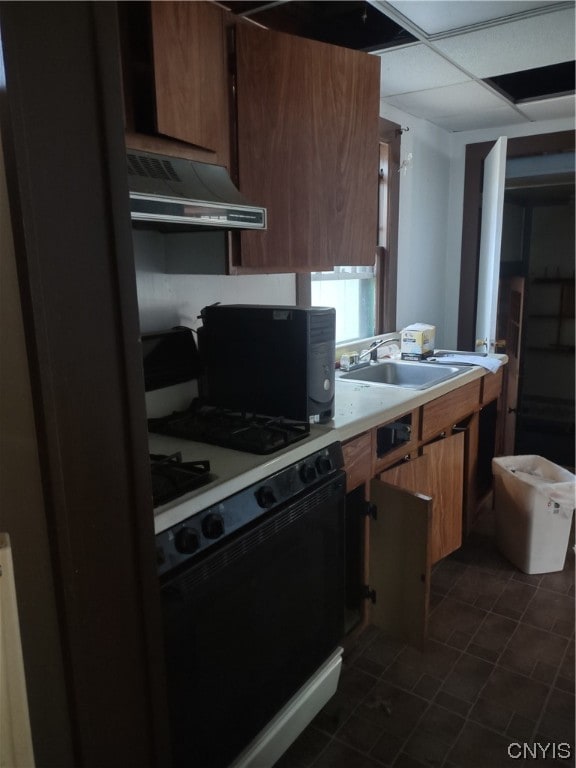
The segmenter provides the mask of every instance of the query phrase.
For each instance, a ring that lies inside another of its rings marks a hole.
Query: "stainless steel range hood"
[[[229,229],[266,229],[266,209],[249,203],[234,185],[225,167],[147,152],[130,150],[127,154],[131,212],[132,221],[162,226],[173,225],[183,227]]]

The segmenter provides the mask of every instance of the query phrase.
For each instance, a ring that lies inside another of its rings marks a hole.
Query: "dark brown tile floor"
[[[369,626],[345,661],[337,693],[274,768],[421,768],[428,765],[437,768],[525,768],[535,762],[530,752],[518,757],[523,745],[561,745],[555,758],[541,753],[535,764],[574,766],[574,596],[574,553],[570,546],[563,572],[530,576],[516,569],[497,551],[493,533],[493,512],[488,508],[464,546],[433,569],[429,639],[423,652],[387,639],[375,628]]]

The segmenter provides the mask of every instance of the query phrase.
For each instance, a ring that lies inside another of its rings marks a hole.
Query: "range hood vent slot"
[[[170,180],[180,182],[182,181],[174,171],[173,163],[168,159],[153,158],[146,156],[140,156],[128,153],[128,173],[134,175],[154,179]]]
[[[228,229],[266,229],[266,208],[250,204],[234,185],[226,169],[221,166],[146,152],[137,152],[130,150],[127,154],[131,215],[132,220],[150,227],[185,229],[191,228]]]

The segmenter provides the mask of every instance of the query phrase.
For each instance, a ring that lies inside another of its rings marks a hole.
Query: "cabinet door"
[[[254,270],[283,271],[304,271],[329,269],[338,264],[374,265],[377,236],[379,67],[378,58],[367,54],[242,24],[236,27],[236,63],[239,187],[248,199],[256,199],[268,208],[268,231],[255,233],[242,232],[240,266]]]
[[[430,545],[431,564],[435,563],[462,545],[462,526],[464,478],[464,447],[465,437],[463,433],[458,433],[423,447],[423,454],[430,459],[426,490],[434,500],[434,507]]]
[[[229,143],[229,132],[225,33],[221,9],[208,2],[167,2],[152,2],[152,27],[157,129],[159,133],[190,143],[215,153],[220,153]]]
[[[482,213],[479,251],[477,308],[476,313],[476,348],[483,352],[494,352],[496,347],[496,329],[498,286],[499,280],[506,167],[507,137],[500,137],[484,161],[482,204]]]
[[[429,544],[431,565],[461,546],[464,484],[465,435],[461,432],[424,446],[422,456],[415,460],[404,462],[382,473],[380,479],[411,492],[424,494],[433,500],[433,509]]]
[[[119,3],[119,12],[123,50],[124,88],[126,115],[126,145],[132,148],[178,156],[226,166],[230,166],[230,122],[226,32],[226,13],[216,5],[208,2],[167,2],[137,3]]]
[[[426,637],[427,627],[430,583],[430,562],[429,545],[432,521],[432,499],[424,495],[407,491],[379,480],[372,480],[370,487],[370,498],[377,508],[377,518],[370,523],[369,584],[376,594],[374,604],[371,608],[371,622],[388,634],[416,646],[422,646]],[[426,472],[430,457],[422,457],[403,466],[414,465]]]

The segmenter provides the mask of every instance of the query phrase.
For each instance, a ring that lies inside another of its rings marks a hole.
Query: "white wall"
[[[169,274],[162,234],[154,232],[134,231],[134,251],[141,332],[147,332],[167,329],[176,325],[198,328],[201,324],[198,315],[203,307],[216,302],[226,303],[295,304],[295,279],[293,274],[231,276],[221,275]]]
[[[401,141],[401,164],[405,161],[406,167],[400,171],[397,310],[397,330],[413,322],[431,323],[436,326],[436,346],[446,346],[445,325],[445,296],[448,200],[450,189],[451,142],[449,133],[428,122],[406,114],[381,102],[381,116],[400,124],[404,130]]]
[[[493,140],[502,135],[514,137],[574,129],[574,122],[568,119],[541,121],[519,126],[503,126],[499,128],[450,133],[428,122],[405,113],[381,101],[380,115],[409,129],[402,134],[401,149],[401,163],[412,153],[412,158],[405,171],[401,171],[398,256],[398,289],[397,327],[401,328],[408,323],[419,321],[433,323],[437,327],[436,346],[456,348],[457,339],[464,182],[466,144]]]

